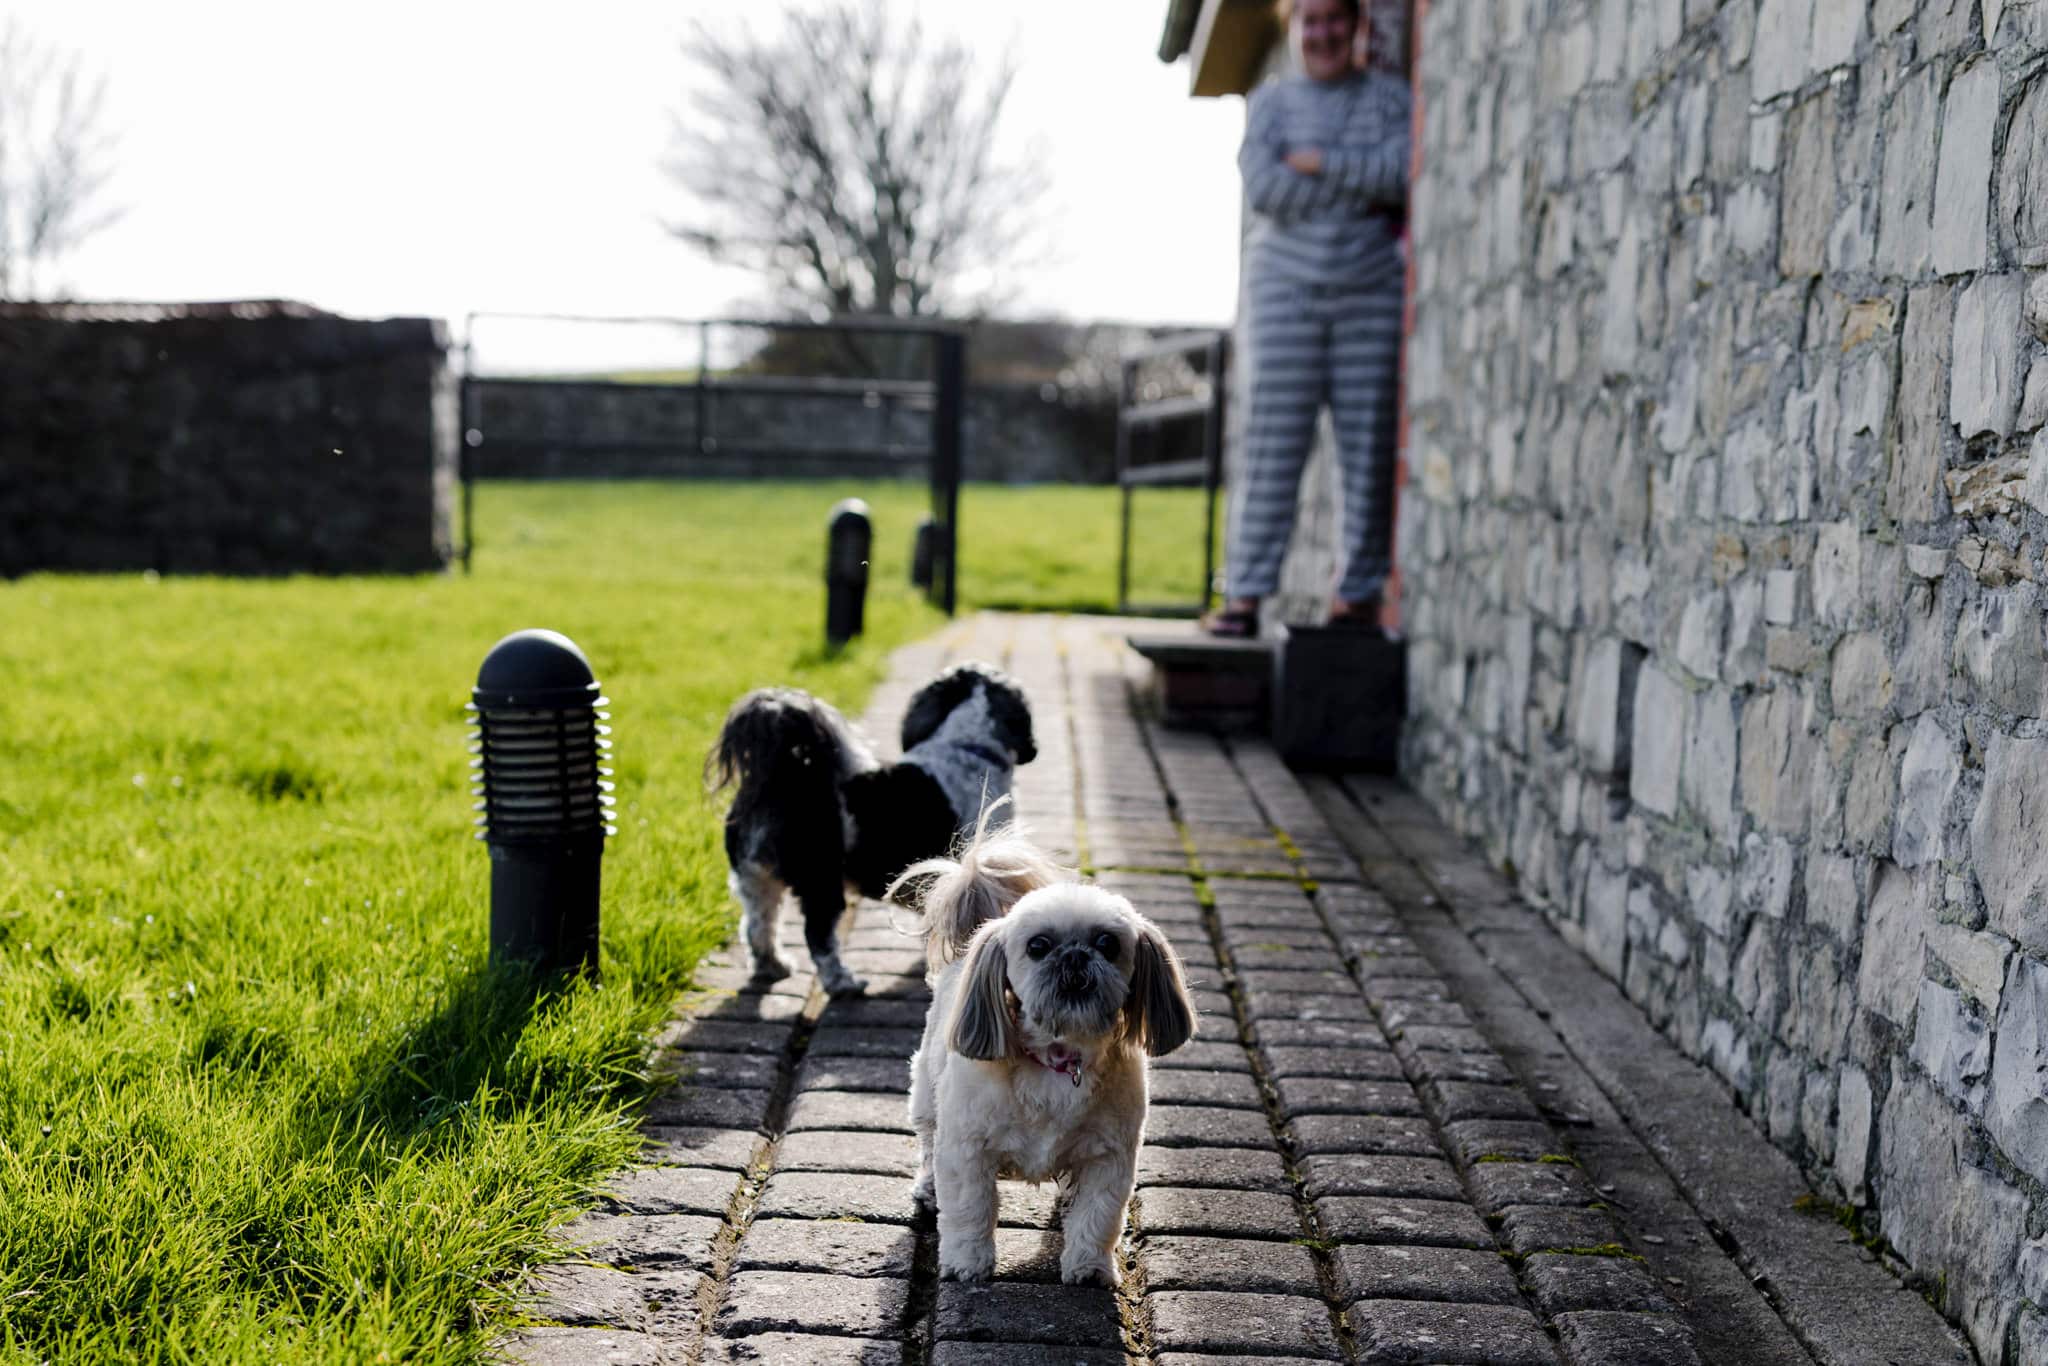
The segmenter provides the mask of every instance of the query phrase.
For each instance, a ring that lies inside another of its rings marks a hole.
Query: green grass
[[[0,1360],[473,1360],[513,1314],[511,1276],[545,1249],[545,1233],[631,1152],[631,1119],[646,1090],[645,1041],[730,921],[713,805],[700,793],[700,757],[727,704],[748,686],[792,682],[857,707],[891,647],[940,624],[903,582],[921,492],[905,486],[513,485],[480,489],[474,576],[258,581],[39,576],[0,586],[0,1147]],[[606,855],[602,983],[546,990],[485,965],[486,854],[470,838],[462,703],[481,655],[500,634],[532,624],[559,628],[583,644],[614,702],[621,833]],[[967,490],[962,596],[971,603],[1105,604],[1114,569],[1114,494],[1104,490]],[[836,658],[820,650],[823,514],[848,492],[871,499],[878,533],[866,639]]]

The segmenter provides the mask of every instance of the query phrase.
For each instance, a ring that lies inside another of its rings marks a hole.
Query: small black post
[[[964,445],[964,393],[966,374],[966,336],[961,330],[947,329],[933,334],[936,396],[933,437],[933,475],[934,513],[943,530],[938,539],[934,579],[941,609],[950,616],[956,611],[957,563],[959,540],[958,508]]]
[[[914,587],[928,591],[933,585],[938,528],[934,518],[926,517],[916,527],[911,565],[911,582]]]
[[[827,614],[826,633],[829,646],[838,647],[862,633],[864,626],[864,603],[868,585],[872,530],[868,505],[861,499],[851,497],[835,505],[828,523],[827,588]]]
[[[480,667],[470,709],[477,727],[472,735],[481,840],[488,842],[491,861],[490,950],[493,961],[527,960],[547,971],[597,971],[601,864],[613,803],[610,769],[602,766],[610,747],[607,705],[585,655],[570,639],[549,630],[525,630],[506,637],[491,649]]]

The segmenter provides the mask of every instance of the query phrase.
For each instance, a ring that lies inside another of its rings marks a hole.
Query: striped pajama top
[[[1398,77],[1374,70],[1331,83],[1296,75],[1260,85],[1249,96],[1246,133],[1239,160],[1250,209],[1245,267],[1253,282],[1368,286],[1402,270],[1397,241],[1408,179],[1411,95]],[[1304,176],[1284,163],[1288,152],[1314,148],[1323,152],[1322,174]]]

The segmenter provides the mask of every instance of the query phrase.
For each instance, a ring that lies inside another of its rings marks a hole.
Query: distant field
[[[795,682],[857,709],[891,647],[939,625],[904,580],[923,491],[905,485],[488,485],[479,490],[476,573],[399,579],[245,581],[42,576],[0,585],[0,1036],[0,1360],[471,1361],[511,1311],[505,1284],[594,1180],[628,1156],[645,1039],[729,921],[713,806],[700,793],[698,762],[728,702],[757,683]],[[503,633],[532,624],[560,628],[585,646],[614,700],[621,834],[606,857],[603,981],[530,1002],[525,984],[484,969],[485,852],[470,840],[461,706],[481,654]],[[1113,595],[1115,495],[1108,490],[970,488],[964,495],[963,603],[1107,607]],[[866,640],[838,658],[820,650],[823,516],[846,493],[869,497],[879,530]],[[1138,596],[1191,597],[1199,570],[1199,504],[1178,492],[1148,494]]]

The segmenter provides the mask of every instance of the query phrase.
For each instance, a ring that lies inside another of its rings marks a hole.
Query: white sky
[[[124,217],[60,265],[57,277],[75,297],[165,300],[284,297],[359,316],[423,314],[459,321],[470,310],[699,315],[723,312],[756,295],[747,280],[712,269],[659,226],[680,202],[657,168],[684,73],[677,43],[688,16],[768,11],[768,0],[588,0],[580,6],[441,0],[314,5],[298,0],[0,0],[44,40],[78,49],[106,73],[121,147],[112,194]],[[1243,120],[1240,100],[1191,100],[1186,66],[1163,67],[1154,56],[1167,0],[923,0],[925,16],[995,53],[1014,33],[1022,68],[1008,116],[1014,134],[1036,138],[1050,155],[1056,266],[1022,296],[1014,312],[1154,321],[1223,322],[1234,312],[1238,195],[1233,159]]]

